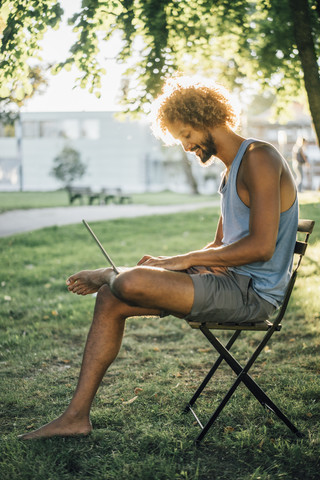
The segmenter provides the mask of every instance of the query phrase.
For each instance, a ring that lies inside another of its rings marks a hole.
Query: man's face
[[[215,142],[210,131],[208,130],[204,130],[200,131],[189,125],[181,122],[175,122],[168,125],[168,130],[175,139],[179,141],[186,152],[193,152],[195,154],[202,164],[208,164],[212,163],[212,157],[217,156],[217,150]]]

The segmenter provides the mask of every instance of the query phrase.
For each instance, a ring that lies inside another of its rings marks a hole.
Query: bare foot
[[[68,286],[68,290],[76,294],[81,295],[85,295],[89,294],[96,293],[102,285],[109,282],[112,274],[115,274],[111,268],[102,268],[95,270],[84,270],[72,275],[67,279],[66,283]]]
[[[89,434],[92,430],[92,426],[90,421],[87,417],[81,420],[69,416],[64,414],[58,418],[34,431],[18,436],[18,439],[25,440],[54,437],[55,436],[85,436]]]

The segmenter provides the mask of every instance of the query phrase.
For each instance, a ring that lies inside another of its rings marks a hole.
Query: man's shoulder
[[[258,154],[258,153],[265,154],[272,154],[270,153],[276,154],[280,156],[280,154],[276,148],[271,144],[267,142],[260,140],[255,140],[249,145],[246,151],[247,154],[253,154],[251,153]]]
[[[280,176],[283,169],[284,163],[284,159],[276,149],[269,143],[261,141],[257,141],[250,144],[243,157],[240,170],[239,180],[243,182],[249,190],[251,182],[255,183],[256,181],[260,184],[263,182],[273,181]]]
[[[257,140],[249,145],[243,157],[244,161],[243,163],[249,167],[251,166],[253,167],[260,164],[278,165],[279,166],[283,165],[284,160],[282,156],[278,150],[270,143]]]

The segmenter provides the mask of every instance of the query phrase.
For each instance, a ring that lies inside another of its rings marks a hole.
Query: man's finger
[[[138,266],[144,263],[149,259],[152,258],[150,255],[144,255],[146,256],[142,257],[137,264]]]

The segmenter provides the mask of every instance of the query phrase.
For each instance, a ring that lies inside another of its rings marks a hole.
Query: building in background
[[[218,187],[223,166],[219,161],[207,168],[201,167],[191,154],[188,166],[181,147],[166,147],[152,135],[149,124],[131,120],[119,121],[112,112],[24,112],[14,126],[0,124],[0,191],[46,191],[59,189],[63,186],[51,173],[54,159],[67,145],[80,152],[81,160],[87,165],[86,174],[75,184],[98,191],[104,188],[119,188],[128,193],[168,190],[180,192],[192,192],[190,177],[191,172],[200,193],[215,193]],[[268,141],[278,148],[290,164],[292,148],[298,136],[303,136],[309,141],[306,151],[310,165],[306,167],[304,188],[318,190],[320,186],[320,151],[317,145],[309,116],[297,111],[294,119],[285,125],[270,122],[268,112],[253,116],[243,122],[243,135]]]
[[[104,188],[120,188],[127,192],[159,191],[166,189],[185,192],[190,190],[183,160],[183,153],[180,147],[165,148],[152,134],[149,124],[136,121],[118,121],[113,112],[27,112],[21,114],[20,122],[16,123],[15,127],[0,124],[0,191],[13,191],[17,190],[32,191],[56,190],[62,186],[55,177],[50,174],[54,159],[66,145],[78,151],[82,160],[87,166],[86,174],[77,182],[77,186],[85,186],[97,190]],[[222,166],[218,165],[212,166],[210,174],[192,159],[192,172],[199,186],[200,191],[216,191]]]
[[[303,106],[298,103],[293,103],[291,107],[290,117],[293,119],[284,124],[270,121],[270,109],[265,110],[258,115],[254,115],[248,118],[246,122],[246,136],[262,139],[274,145],[281,153],[292,168],[292,153],[293,147],[299,137],[305,138],[308,142],[305,151],[310,165],[304,166],[304,189],[320,190],[320,150],[317,144],[315,132],[312,125],[310,116],[305,112]]]

